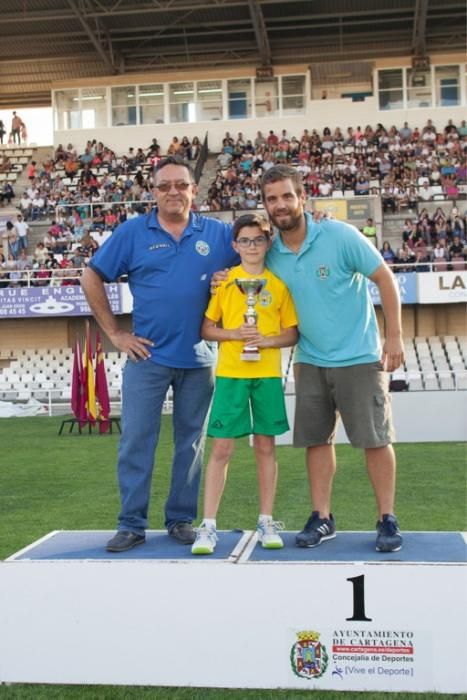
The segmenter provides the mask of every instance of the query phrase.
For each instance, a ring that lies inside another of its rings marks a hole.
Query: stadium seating
[[[0,358],[6,366],[0,369],[0,400],[11,401],[23,401],[33,397],[46,403],[53,402],[55,410],[69,411],[71,392],[73,353],[71,348],[36,348],[17,351],[3,348]],[[405,381],[409,391],[450,391],[467,389],[467,339],[463,336],[434,336],[427,338],[405,339],[405,365],[390,375],[391,381]],[[126,356],[116,351],[106,353],[105,364],[110,398],[112,402],[119,402],[123,366],[126,361]],[[290,348],[283,348],[281,353],[283,380],[286,393],[294,393],[293,355]],[[170,411],[172,398],[169,392],[164,405],[164,411]]]
[[[428,390],[432,391],[462,389],[467,388],[467,354],[461,352],[461,342],[465,348],[467,344],[464,337],[447,336],[443,337],[433,336],[427,338],[416,337],[413,341],[405,340],[404,346],[405,360],[404,367],[397,370],[391,374],[391,380],[405,379],[408,384],[409,391],[417,391]]]

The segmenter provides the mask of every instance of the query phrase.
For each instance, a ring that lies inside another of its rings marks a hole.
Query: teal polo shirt
[[[213,346],[200,338],[200,329],[210,297],[210,280],[214,272],[237,264],[239,259],[232,247],[232,226],[191,212],[188,224],[179,240],[175,239],[158,223],[157,210],[153,209],[150,214],[137,217],[125,222],[118,227],[91,259],[89,266],[106,282],[114,281],[123,275],[128,275],[128,284],[133,297],[133,329],[135,334],[153,340],[154,346],[151,350],[151,360],[162,365],[175,368],[196,368],[214,365],[216,358]]]
[[[290,290],[298,313],[300,337],[294,361],[325,367],[335,367],[374,362],[381,359],[381,347],[375,311],[368,289],[366,278],[373,274],[383,262],[381,255],[371,243],[353,226],[336,220],[323,219],[317,224],[307,212],[306,217],[307,226],[306,237],[298,254],[291,251],[284,245],[280,236],[276,237],[268,254],[267,265],[272,272],[281,278]]]

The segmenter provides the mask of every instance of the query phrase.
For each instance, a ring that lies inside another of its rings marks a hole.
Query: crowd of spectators
[[[203,211],[256,208],[261,202],[259,182],[263,172],[277,163],[286,163],[294,166],[302,173],[308,197],[321,197],[376,194],[381,196],[384,211],[415,210],[418,203],[440,198],[457,199],[460,187],[466,183],[467,126],[464,120],[458,127],[450,121],[439,131],[429,119],[423,130],[409,128],[407,121],[401,129],[392,126],[387,129],[382,125],[342,129],[304,130],[300,137],[290,136],[285,129],[278,135],[272,130],[265,136],[259,131],[253,140],[245,138],[240,132],[235,139],[227,132],[217,162],[217,174],[199,208]],[[153,201],[152,176],[154,167],[162,156],[157,138],[146,148],[129,148],[127,153],[118,156],[101,142],[89,141],[80,156],[71,144],[65,148],[60,144],[52,157],[40,165],[33,161],[28,168],[30,185],[21,197],[20,206],[26,219],[35,220],[54,213],[57,206]],[[164,152],[170,155],[177,154],[194,161],[199,155],[201,144],[196,136],[191,142],[186,136],[181,139],[174,137]]]
[[[431,200],[437,196],[455,199],[459,196],[459,186],[466,183],[467,128],[465,120],[458,127],[450,121],[439,131],[429,119],[423,130],[409,128],[407,121],[400,130],[393,126],[387,129],[379,123],[374,130],[369,124],[365,129],[348,127],[344,132],[338,127],[332,132],[327,126],[322,132],[305,130],[300,137],[290,136],[285,129],[279,135],[271,130],[266,137],[259,130],[254,139],[248,139],[240,132],[235,139],[227,132],[217,162],[217,174],[200,209],[204,211],[213,211],[229,209],[254,209],[262,201],[258,182],[263,172],[276,164],[285,163],[294,166],[302,173],[307,195],[313,197],[346,196],[346,192],[354,196],[373,194],[381,195],[384,211],[415,209],[418,203]]]
[[[40,164],[34,161],[29,164],[27,173],[30,184],[21,196],[19,205],[22,213],[26,220],[39,220],[54,215],[57,207],[70,207],[76,205],[76,211],[82,210],[81,204],[95,204],[137,202],[145,203],[153,200],[152,188],[154,167],[162,157],[161,148],[155,138],[147,148],[129,148],[127,153],[117,156],[113,150],[100,142],[88,141],[80,156],[71,143],[65,148],[60,144],[55,151],[53,156]],[[201,150],[201,143],[196,136],[191,142],[185,137],[180,141],[175,136],[166,150],[167,154],[178,154],[190,160],[196,160]]]
[[[8,237],[8,258],[0,253],[0,288],[31,286],[62,286],[79,284],[79,278],[85,266],[99,246],[99,242],[89,232],[85,232],[78,242],[74,241],[73,236],[68,228],[53,221],[44,238],[35,245],[34,250],[28,250],[27,235],[21,236],[18,232],[26,223],[22,221],[22,217],[18,215],[18,221],[14,224],[10,221],[5,225]]]
[[[80,156],[70,143],[66,149],[59,145],[51,158],[40,164],[33,159],[27,168],[27,177],[30,183],[18,202],[21,215],[15,223],[7,222],[8,258],[0,257],[0,287],[6,287],[78,284],[82,269],[97,249],[120,223],[150,210],[153,205],[153,169],[163,156],[156,138],[147,148],[129,148],[127,153],[119,156],[101,142],[89,141]],[[194,162],[201,152],[201,144],[197,136],[192,139],[174,137],[166,150],[166,154],[177,154]],[[42,221],[48,219],[50,225],[42,241],[33,250],[28,250],[27,237],[24,233],[28,221]]]
[[[93,210],[93,215],[89,216],[89,206],[79,206],[68,209],[52,220],[42,240],[38,242],[34,249],[29,249],[28,242],[29,226],[22,215],[18,215],[16,222],[7,221],[6,228],[8,259],[3,256],[0,260],[0,287],[31,286],[78,284],[78,279],[84,267],[95,252],[105,241],[119,223],[138,216],[142,213],[140,208],[121,204],[107,209],[97,205]],[[147,205],[148,212],[151,205]]]
[[[408,218],[404,222],[401,245],[397,252],[393,251],[388,241],[384,242],[380,252],[388,265],[399,271],[427,271],[431,269],[438,270],[465,270],[467,258],[465,254],[466,238],[466,219],[460,215],[459,208],[454,205],[448,213],[440,206],[431,215],[425,207],[420,211],[416,219]]]
[[[466,262],[464,254],[466,220],[455,206],[448,215],[440,206],[432,216],[425,208],[417,215],[420,204],[436,197],[437,192],[450,199],[458,197],[459,187],[466,183],[467,127],[464,120],[458,127],[451,121],[439,132],[429,119],[422,130],[405,125],[400,129],[381,125],[353,128],[317,131],[305,129],[300,137],[289,136],[285,129],[278,135],[271,130],[266,137],[259,130],[254,140],[245,139],[241,132],[236,139],[226,132],[217,162],[218,170],[207,197],[199,207],[200,211],[216,211],[234,209],[256,209],[261,203],[260,178],[266,170],[278,163],[293,165],[302,173],[307,196],[314,197],[378,194],[385,211],[408,210],[400,247],[394,252],[386,241],[381,252],[389,265],[415,264],[422,271],[428,263],[453,269]],[[0,286],[10,286],[77,283],[80,270],[119,223],[150,210],[153,204],[153,171],[162,156],[157,138],[146,148],[129,148],[127,153],[118,156],[101,142],[89,141],[80,156],[70,143],[66,149],[60,144],[51,158],[40,164],[33,160],[27,167],[27,177],[31,183],[18,202],[22,217],[7,226],[9,259],[0,261]],[[198,138],[174,137],[165,151],[169,155],[176,154],[194,162],[202,149]],[[27,221],[42,220],[46,217],[51,224],[41,243],[32,251],[27,250]],[[376,243],[376,229],[370,219],[362,232]],[[0,200],[10,202],[15,193],[11,190],[0,190]]]

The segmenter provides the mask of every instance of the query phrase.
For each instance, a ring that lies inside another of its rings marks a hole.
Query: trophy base
[[[248,351],[249,350],[245,350],[240,354],[240,359],[246,361],[259,361],[260,359],[260,354],[258,350],[254,350]]]

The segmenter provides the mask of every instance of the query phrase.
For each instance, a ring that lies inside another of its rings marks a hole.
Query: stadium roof
[[[0,18],[0,107],[37,106],[50,104],[50,90],[52,81],[131,73],[143,73],[211,67],[257,66],[298,63],[320,64],[366,60],[389,57],[465,51],[466,0],[189,0],[2,0]]]

